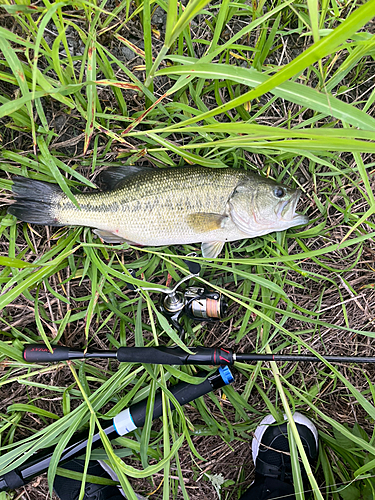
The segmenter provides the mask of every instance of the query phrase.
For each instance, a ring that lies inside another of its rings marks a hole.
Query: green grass
[[[236,364],[236,384],[172,413],[167,405],[169,381],[189,380],[195,369],[76,361],[47,367],[24,364],[21,354],[23,343],[41,341],[80,347],[115,348],[121,345],[145,346],[179,342],[177,334],[165,322],[155,306],[158,296],[150,292],[137,294],[128,290],[126,283],[165,285],[168,272],[175,281],[188,272],[181,258],[195,247],[136,248],[100,244],[89,229],[42,228],[20,223],[5,213],[14,174],[57,183],[73,201],[76,187],[93,188],[97,171],[107,166],[147,161],[160,168],[171,168],[187,163],[216,168],[249,166],[303,191],[301,210],[310,216],[310,226],[227,245],[219,258],[205,264],[200,282],[221,291],[230,303],[229,316],[221,325],[185,322],[187,345],[227,345],[241,351],[372,355],[371,341],[374,336],[375,168],[374,12],[375,0],[361,2],[311,1],[242,2],[191,0],[185,7],[176,1],[99,3],[88,1],[41,2],[35,5],[19,0],[1,4],[0,39],[0,188],[4,194],[0,229],[1,393],[5,402],[0,410],[1,472],[22,463],[38,449],[58,445],[48,475],[50,490],[63,446],[74,432],[86,426],[92,434],[99,418],[112,418],[117,412],[147,396],[151,406],[158,388],[165,394],[163,422],[147,421],[144,428],[117,440],[115,449],[103,436],[104,450],[94,450],[93,457],[109,459],[129,499],[136,499],[134,490],[162,500],[208,498],[237,499],[249,484],[250,467],[242,463],[253,432],[263,415],[270,412],[278,419],[301,410],[318,424],[321,442],[318,468],[311,471],[294,424],[290,424],[295,483],[301,485],[297,460],[308,469],[313,498],[341,499],[374,498],[375,447],[372,440],[375,415],[372,367],[288,364]],[[155,7],[167,12],[165,26],[155,29]],[[210,459],[209,447],[222,449],[215,462]],[[121,54],[125,47],[135,55],[129,63]],[[216,474],[222,474],[222,487],[215,483]]]

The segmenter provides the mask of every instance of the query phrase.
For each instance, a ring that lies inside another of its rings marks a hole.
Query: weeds
[[[321,439],[319,468],[310,475],[314,498],[373,498],[375,455],[372,432],[375,417],[372,367],[293,364],[237,364],[235,385],[172,413],[167,404],[167,382],[190,379],[194,369],[90,361],[44,367],[24,364],[21,354],[23,343],[43,340],[47,345],[61,342],[68,346],[107,348],[175,343],[179,338],[156,311],[157,294],[130,292],[126,283],[141,285],[144,280],[165,286],[168,274],[175,280],[188,272],[181,259],[195,247],[145,248],[102,245],[87,228],[43,228],[20,223],[5,213],[14,174],[57,183],[74,202],[75,189],[93,189],[98,172],[109,165],[145,163],[171,168],[187,163],[211,167],[248,167],[303,190],[302,211],[310,216],[310,226],[228,245],[218,259],[204,263],[204,274],[199,281],[221,291],[230,303],[228,319],[220,324],[185,323],[187,345],[226,346],[243,351],[373,355],[374,316],[374,154],[375,150],[374,25],[375,0],[360,2],[262,2],[249,4],[239,0],[214,4],[198,0],[187,2],[77,1],[26,3],[18,0],[1,5],[0,42],[0,108],[2,213],[0,230],[1,390],[2,397],[0,470],[6,472],[42,448],[57,444],[47,481],[51,490],[62,448],[76,430],[86,426],[92,434],[99,418],[109,419],[130,404],[148,396],[151,405],[157,388],[165,391],[163,422],[147,422],[142,429],[111,444],[103,438],[104,450],[95,450],[92,457],[109,459],[129,499],[136,499],[134,491],[157,498],[238,498],[248,485],[253,471],[248,451],[252,432],[263,415],[270,412],[278,419],[297,410],[307,413],[319,426]],[[293,423],[293,459],[309,466]],[[43,483],[27,490],[31,499],[45,498]],[[157,12],[164,21],[155,26]]]

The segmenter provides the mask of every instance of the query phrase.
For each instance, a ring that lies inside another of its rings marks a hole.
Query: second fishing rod
[[[26,484],[39,475],[47,471],[52,459],[55,450],[55,446],[41,450],[32,456],[24,462],[16,467],[9,466],[0,477],[0,491],[14,490]],[[206,373],[198,373],[197,378],[203,377],[201,383],[193,384],[181,381],[170,388],[170,392],[180,405],[184,405],[208,393],[231,383],[234,379],[228,367],[222,367],[214,373],[210,375]],[[123,436],[144,425],[147,411],[147,398],[132,405],[119,413],[111,420],[99,420],[102,430],[110,441],[120,436]],[[62,453],[59,461],[60,465],[86,452],[89,436],[86,430],[78,434],[74,434]],[[162,393],[160,391],[156,393],[152,416],[153,421],[163,415]],[[102,445],[100,430],[96,430],[91,437],[91,450]],[[170,407],[174,410],[174,405],[170,401]]]

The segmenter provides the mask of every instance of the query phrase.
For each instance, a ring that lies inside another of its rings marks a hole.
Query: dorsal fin
[[[104,190],[112,190],[122,181],[129,178],[142,173],[147,173],[154,172],[156,169],[147,167],[130,165],[132,166],[122,165],[124,166],[111,167],[101,172],[98,177],[99,182],[103,187]]]

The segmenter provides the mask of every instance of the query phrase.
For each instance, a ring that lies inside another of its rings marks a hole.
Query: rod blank
[[[312,355],[304,355],[264,354],[245,354],[240,353],[235,355],[235,361],[273,361],[296,362],[321,362],[321,359],[319,357]],[[351,356],[323,355],[321,357],[325,360],[329,362],[336,363],[375,363],[375,357]]]

